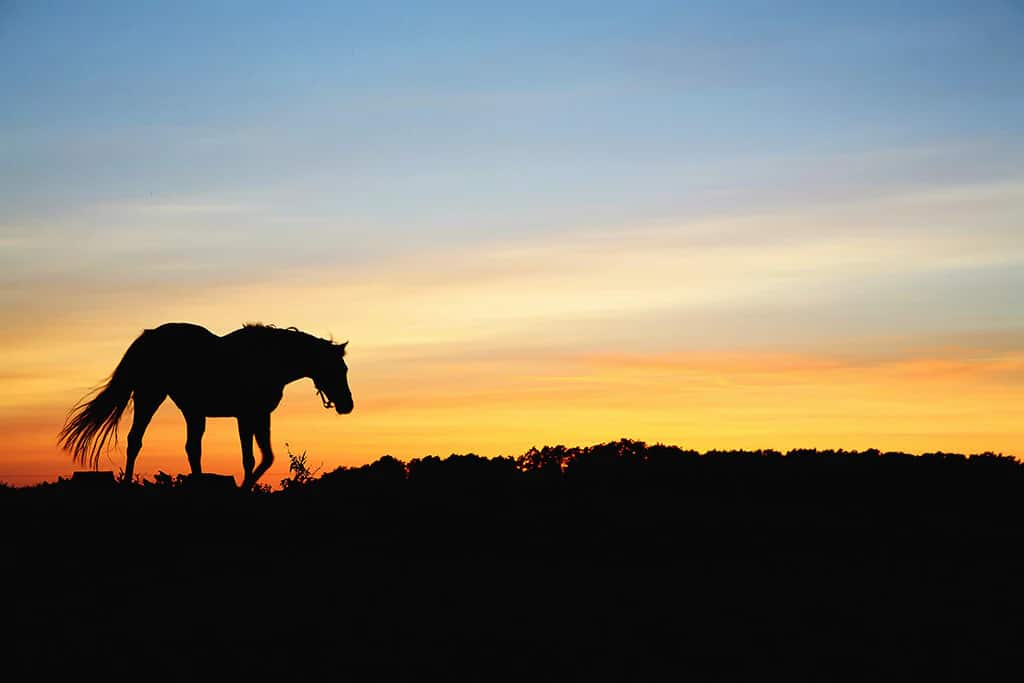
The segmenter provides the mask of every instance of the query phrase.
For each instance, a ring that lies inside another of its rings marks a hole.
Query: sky
[[[625,437],[697,448],[821,448],[1024,453],[1024,6],[1017,2],[565,2],[519,3],[0,2],[0,407],[0,481],[21,485],[67,476],[77,467],[55,442],[68,409],[109,374],[138,333],[168,321],[194,321],[221,335],[254,320],[346,340],[355,411],[344,418],[323,410],[308,379],[290,385],[274,418],[272,483],[287,475],[288,448],[327,470],[391,454],[405,459],[432,454],[514,455],[543,444],[585,445]],[[147,433],[137,473],[185,472],[184,421],[168,400]],[[241,476],[235,424],[212,419],[203,445],[205,469]],[[123,467],[123,446],[104,456],[102,469]]]

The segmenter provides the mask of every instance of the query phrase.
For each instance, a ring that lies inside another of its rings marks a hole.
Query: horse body
[[[270,414],[279,405],[286,384],[304,377],[312,378],[327,408],[333,405],[339,414],[348,414],[353,408],[344,359],[345,347],[290,328],[284,329],[252,324],[221,337],[200,326],[186,323],[169,323],[144,332],[130,346],[108,382],[90,401],[82,401],[74,407],[60,434],[61,443],[74,457],[95,467],[109,434],[116,434],[118,421],[130,401],[134,402],[133,422],[127,438],[125,480],[130,482],[145,431],[154,413],[168,396],[181,411],[187,424],[186,452],[193,475],[201,473],[201,443],[207,417],[232,417],[237,418],[245,476],[242,487],[250,488],[274,461],[270,441]],[[254,438],[261,451],[262,461],[256,466],[253,451]]]
[[[219,337],[199,326],[182,323],[172,323],[159,327],[148,341],[154,346],[156,354],[168,360],[160,366],[149,368],[148,385],[161,388],[184,413],[196,413],[208,417],[235,417],[274,410],[282,398],[284,385],[300,377],[305,373],[285,373],[280,364],[291,359],[282,357],[276,344],[253,345],[252,328],[247,328]],[[190,353],[182,354],[179,349],[190,349]]]

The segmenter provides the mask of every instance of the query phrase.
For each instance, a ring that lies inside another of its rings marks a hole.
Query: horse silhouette
[[[344,358],[346,345],[314,337],[295,328],[284,328],[252,323],[221,337],[196,324],[168,323],[145,331],[131,344],[106,384],[84,396],[72,409],[58,437],[60,445],[84,465],[97,468],[104,445],[112,434],[116,443],[118,423],[129,403],[134,403],[133,421],[128,435],[124,481],[132,482],[135,461],[142,447],[143,435],[158,406],[169,396],[183,414],[187,425],[186,452],[192,474],[201,474],[201,443],[207,417],[236,417],[238,424],[244,473],[242,488],[249,489],[267,471],[274,459],[270,441],[270,415],[281,401],[284,385],[301,378],[311,378],[326,409],[334,407],[338,414],[348,414],[354,409]],[[256,467],[253,451],[254,437],[263,457]]]

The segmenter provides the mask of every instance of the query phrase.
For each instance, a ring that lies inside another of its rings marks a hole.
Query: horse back
[[[201,326],[189,323],[167,323],[153,329],[146,330],[139,340],[144,346],[146,360],[152,375],[164,376],[173,385],[178,380],[186,380],[193,384],[202,376],[210,377],[225,369],[226,354],[224,354],[220,337]]]
[[[191,323],[174,322],[163,324],[153,329],[146,330],[145,335],[153,337],[159,337],[170,342],[183,342],[196,341],[201,342],[215,340],[220,338],[204,327]]]

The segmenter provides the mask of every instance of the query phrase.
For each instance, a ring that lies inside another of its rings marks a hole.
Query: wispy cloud
[[[107,374],[140,329],[171,320],[193,320],[222,333],[254,319],[351,339],[352,380],[360,412],[349,421],[326,421],[305,382],[294,385],[275,423],[280,433],[338,464],[374,457],[385,450],[409,456],[453,450],[515,452],[545,441],[589,442],[626,435],[709,448],[815,445],[923,449],[1015,450],[1019,436],[1024,321],[1011,298],[992,296],[1021,279],[1024,251],[1011,220],[1024,204],[1024,182],[1004,181],[984,185],[946,186],[836,204],[616,229],[573,230],[541,237],[502,238],[328,265],[254,267],[252,272],[170,268],[161,276],[160,259],[173,259],[172,241],[187,235],[230,249],[235,241],[206,228],[242,206],[194,203],[121,207],[125,214],[183,218],[186,232],[163,232],[157,245],[117,224],[102,232],[136,261],[96,279],[66,266],[53,266],[61,276],[51,281],[41,272],[9,280],[0,314],[0,371],[6,386],[0,416],[24,472],[40,468],[34,453],[58,470],[66,464],[52,437],[73,401]],[[168,406],[148,439],[152,466],[178,467],[180,420]],[[210,452],[234,453],[235,435],[211,429]],[[232,472],[235,458],[225,455],[217,466]],[[75,257],[73,245],[60,246],[67,258]]]

